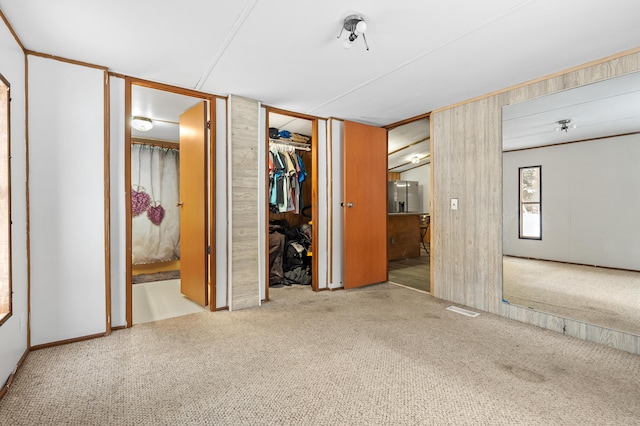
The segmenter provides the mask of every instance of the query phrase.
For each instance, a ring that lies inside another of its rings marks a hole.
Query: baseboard
[[[97,334],[91,335],[75,338],[69,339],[38,345],[33,346],[29,349],[36,350],[68,344],[92,339],[106,336],[106,333],[101,333]]]
[[[111,328],[112,331],[123,330],[127,328],[126,324],[121,326],[116,326]]]
[[[13,372],[8,378],[5,384],[0,391],[0,401],[8,391],[12,383],[14,378],[18,371],[21,367],[26,359],[30,351],[28,347],[25,352],[20,359]]]

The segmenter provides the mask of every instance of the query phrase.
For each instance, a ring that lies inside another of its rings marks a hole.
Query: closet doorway
[[[430,122],[428,114],[388,126],[388,181],[387,185],[388,241],[389,281],[398,284],[429,293],[432,291],[430,280],[431,248],[430,244],[431,236],[431,166],[430,143]]]
[[[317,256],[314,256],[318,233],[315,226],[317,215],[317,118],[272,108],[266,108],[267,175],[265,180],[266,190],[267,252],[265,300],[269,300],[269,289],[274,288],[307,286],[314,291],[318,290]]]
[[[215,293],[211,266],[216,252],[208,247],[214,236],[213,175],[208,164],[215,164],[212,150],[215,132],[208,130],[210,117],[214,117],[214,97],[196,92],[127,78],[125,102],[125,174],[127,217],[126,229],[127,285],[127,326],[206,310],[206,306],[215,307]]]

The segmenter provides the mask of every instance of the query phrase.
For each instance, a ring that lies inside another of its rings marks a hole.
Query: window
[[[530,167],[523,167],[519,168],[519,187],[520,191],[519,196],[519,238],[524,239],[534,239],[541,240],[541,227],[542,223],[541,208],[541,166],[534,166]]]
[[[0,325],[11,316],[12,310],[11,269],[11,233],[10,229],[11,225],[10,212],[10,142],[9,119],[10,85],[0,74]]]

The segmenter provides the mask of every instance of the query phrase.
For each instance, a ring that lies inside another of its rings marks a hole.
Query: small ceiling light
[[[347,49],[351,48],[351,45],[355,42],[359,35],[362,35],[366,48],[366,50],[369,50],[368,44],[366,40],[365,33],[367,29],[367,24],[361,16],[355,15],[350,15],[344,19],[343,25],[337,38],[339,39],[342,35],[345,29],[349,33],[348,38],[344,40],[343,45],[344,48]]]
[[[145,132],[151,130],[153,126],[153,121],[149,118],[144,117],[134,116],[131,121],[131,123],[132,127],[136,130]]]
[[[414,164],[416,164],[420,162],[420,158],[418,156],[414,156],[413,158],[412,156],[411,162]]]
[[[571,123],[571,119],[565,119],[557,122],[559,126],[554,129],[556,131],[563,131],[568,132],[568,129],[573,129],[577,127],[575,124],[569,124]]]

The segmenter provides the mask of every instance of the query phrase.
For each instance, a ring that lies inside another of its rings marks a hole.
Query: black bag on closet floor
[[[298,266],[291,270],[284,273],[284,275],[288,283],[307,285],[310,285],[312,280],[310,269],[302,266]]]
[[[287,241],[284,256],[284,261],[283,268],[285,272],[290,271],[297,267],[303,267],[306,256],[306,250],[300,242],[296,241]]]
[[[284,257],[285,237],[282,233],[276,232],[271,232],[269,235],[269,286],[278,286],[286,283],[286,279],[284,275],[283,267]]]

